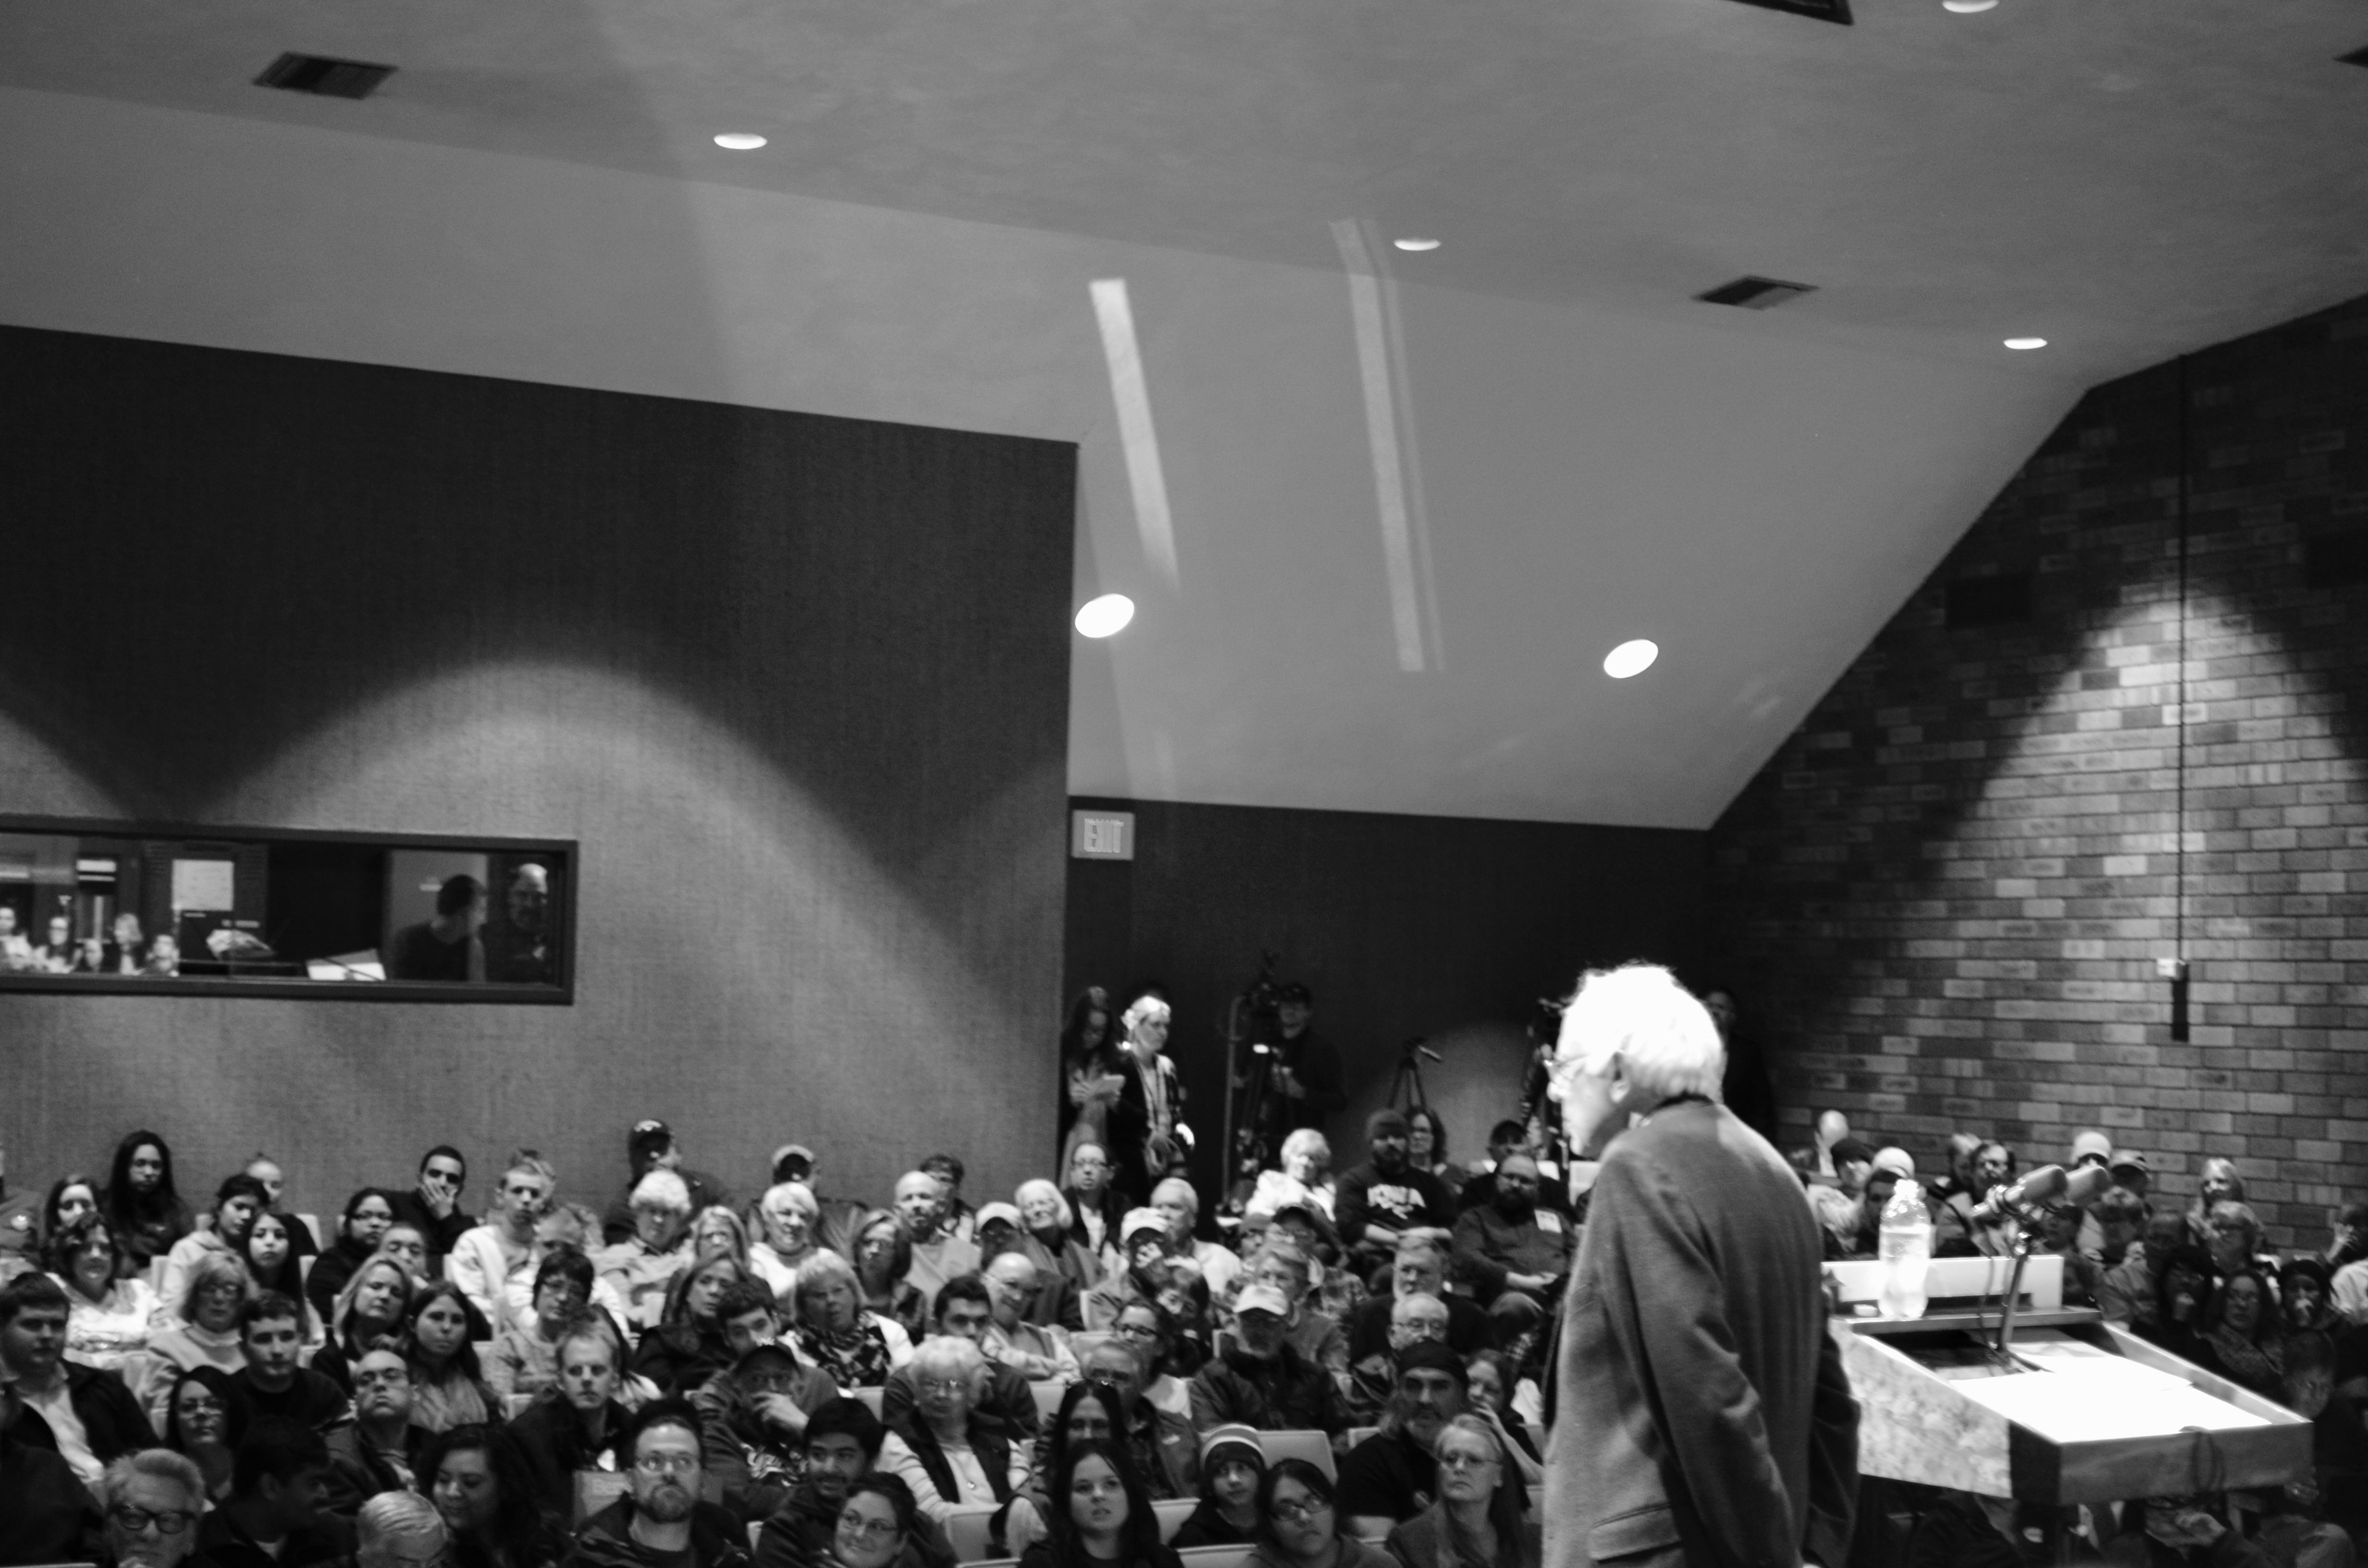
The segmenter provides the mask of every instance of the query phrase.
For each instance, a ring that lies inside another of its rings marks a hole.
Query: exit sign
[[[1074,858],[1126,860],[1133,859],[1135,827],[1133,812],[1081,811],[1073,811],[1072,853]]]

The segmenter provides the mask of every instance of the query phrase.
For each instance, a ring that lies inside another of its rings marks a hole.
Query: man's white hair
[[[360,1568],[395,1568],[399,1564],[420,1560],[426,1553],[395,1551],[397,1546],[410,1545],[440,1554],[449,1545],[446,1526],[433,1504],[416,1493],[392,1491],[372,1496],[362,1505],[356,1517],[358,1542],[356,1560]]]
[[[1565,1007],[1557,1067],[1605,1077],[1616,1055],[1630,1090],[1626,1108],[1642,1111],[1684,1094],[1719,1100],[1726,1053],[1706,1008],[1664,967],[1635,962],[1615,970],[1586,972]]]
[[[175,1451],[156,1447],[122,1455],[108,1464],[96,1490],[97,1499],[102,1507],[110,1507],[122,1498],[132,1479],[142,1476],[165,1482],[181,1489],[186,1511],[193,1514],[204,1512],[209,1503],[203,1476],[193,1460]]]
[[[1200,1212],[1200,1201],[1196,1190],[1190,1182],[1179,1177],[1167,1177],[1157,1183],[1150,1195],[1154,1207],[1165,1197],[1178,1198],[1196,1218]]]
[[[692,1205],[689,1188],[683,1178],[671,1170],[653,1169],[636,1183],[629,1198],[629,1207],[687,1216],[691,1212]]]

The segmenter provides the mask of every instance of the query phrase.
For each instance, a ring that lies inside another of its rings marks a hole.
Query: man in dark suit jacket
[[[1587,1568],[1607,1561],[1664,1568],[1843,1562],[1856,1484],[1856,1409],[1826,1323],[1817,1226],[1784,1159],[1716,1101],[1724,1056],[1709,1015],[1664,969],[1638,965],[1587,976],[1565,1013],[1553,1082],[1575,1149],[1592,1147],[1611,1132],[1593,1189],[1589,1221],[1565,1303],[1554,1398],[1574,1418],[1556,1425],[1546,1462],[1545,1568]]]

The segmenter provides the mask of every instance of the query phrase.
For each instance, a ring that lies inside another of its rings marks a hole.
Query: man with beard
[[[1433,1444],[1448,1421],[1465,1411],[1469,1378],[1463,1357],[1442,1345],[1426,1340],[1410,1344],[1396,1356],[1396,1386],[1378,1433],[1351,1449],[1340,1466],[1336,1508],[1342,1535],[1369,1540],[1386,1536],[1395,1525],[1422,1514],[1435,1499]]]
[[[929,1302],[951,1278],[979,1270],[981,1254],[972,1240],[942,1232],[948,1191],[938,1176],[918,1169],[905,1173],[895,1184],[892,1206],[912,1237],[911,1264],[905,1278]]]
[[[1270,1285],[1252,1284],[1242,1289],[1235,1299],[1235,1334],[1224,1341],[1220,1354],[1194,1374],[1190,1388],[1193,1427],[1201,1435],[1221,1425],[1242,1424],[1262,1431],[1319,1429],[1337,1435],[1346,1425],[1336,1383],[1324,1367],[1303,1357],[1289,1341],[1291,1302]]]
[[[511,1423],[509,1429],[532,1469],[545,1509],[558,1518],[569,1517],[573,1506],[573,1477],[577,1471],[602,1468],[601,1459],[615,1453],[632,1416],[617,1398],[621,1380],[622,1349],[609,1321],[597,1314],[586,1314],[562,1332],[556,1348],[557,1387],[540,1397]]]
[[[652,1402],[636,1414],[622,1450],[630,1461],[631,1492],[593,1516],[583,1527],[565,1562],[567,1568],[746,1568],[746,1530],[724,1507],[699,1500],[704,1479],[700,1417],[688,1401],[668,1398]]]
[[[1409,1292],[1390,1300],[1387,1347],[1358,1360],[1349,1368],[1346,1403],[1352,1424],[1379,1424],[1396,1392],[1399,1357],[1417,1343],[1446,1343],[1449,1315],[1445,1302],[1434,1295]]]
[[[1497,1343],[1510,1346],[1518,1336],[1536,1330],[1545,1322],[1545,1302],[1552,1299],[1568,1272],[1576,1238],[1560,1215],[1538,1206],[1540,1177],[1534,1159],[1516,1152],[1499,1161],[1490,1201],[1486,1207],[1468,1207],[1458,1217],[1454,1232],[1454,1256],[1462,1276],[1474,1283],[1476,1298],[1494,1318]]]
[[[334,1513],[352,1517],[368,1499],[382,1493],[415,1490],[416,1461],[431,1433],[410,1420],[415,1389],[409,1365],[392,1341],[381,1340],[379,1347],[369,1350],[352,1366],[355,1421],[327,1435],[330,1471],[325,1506]]]
[[[1419,1230],[1448,1230],[1458,1212],[1454,1198],[1433,1174],[1413,1168],[1408,1159],[1409,1125],[1404,1112],[1383,1108],[1368,1119],[1369,1160],[1338,1177],[1334,1210],[1341,1240],[1360,1257],[1374,1265],[1385,1261],[1404,1233]]]

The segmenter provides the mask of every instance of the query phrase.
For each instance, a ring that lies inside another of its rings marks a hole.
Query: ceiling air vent
[[[1741,0],[1742,3],[1846,25],[1852,25],[1853,18],[1847,0]]]
[[[1767,310],[1815,290],[1816,287],[1752,276],[1746,276],[1694,297],[1701,301],[1755,310]]]
[[[1944,617],[1948,628],[1965,628],[2024,623],[2032,619],[2032,574],[2026,573],[1960,578],[1946,585]]]
[[[256,85],[314,95],[356,99],[367,97],[393,74],[395,67],[285,51],[255,80]]]

